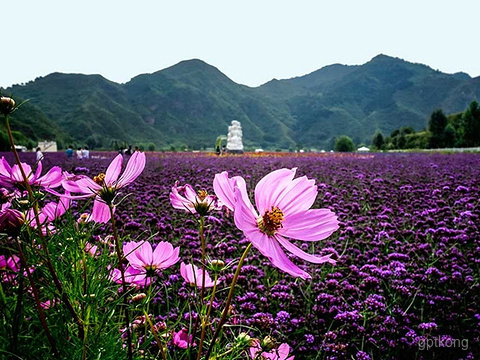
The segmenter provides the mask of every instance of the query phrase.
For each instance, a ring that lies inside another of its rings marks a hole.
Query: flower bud
[[[266,350],[264,351],[269,351],[274,348],[276,347],[276,342],[274,338],[272,336],[268,335],[262,340],[261,345],[262,349]]]
[[[9,202],[12,196],[8,191],[7,189],[1,188],[0,191],[0,205]]]
[[[237,343],[241,345],[239,346],[254,346],[257,340],[252,338],[248,333],[243,332],[239,334],[239,335],[237,338]]]
[[[22,226],[24,225],[25,221],[24,215],[20,211],[13,209],[8,208],[1,211],[0,214],[0,232],[5,233],[11,236],[17,236],[20,232]]]
[[[131,300],[133,302],[139,302],[146,298],[148,296],[144,293],[141,293],[134,295]]]
[[[213,260],[211,260],[210,263],[213,269],[217,271],[221,271],[224,267],[225,266],[225,262],[223,260],[215,259]]]
[[[12,98],[4,96],[1,96],[0,101],[0,112],[6,116],[13,112],[13,111],[15,108],[15,102]]]

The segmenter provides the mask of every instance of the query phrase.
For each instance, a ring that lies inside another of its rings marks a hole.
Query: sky
[[[331,64],[359,65],[366,63],[379,53],[426,65],[446,73],[465,72],[473,77],[480,76],[480,59],[478,15],[480,11],[480,0],[405,0],[401,1],[381,0],[237,0],[138,0],[134,1],[118,0],[19,0],[3,6],[1,12],[2,42],[0,62],[0,88],[27,82],[54,72],[92,74],[99,74],[114,82],[125,83],[136,75],[155,72],[174,65],[183,60],[200,59],[217,68],[235,82],[254,87],[274,79],[286,79],[307,74]]]

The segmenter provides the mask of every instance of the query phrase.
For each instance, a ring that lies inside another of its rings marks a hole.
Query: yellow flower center
[[[262,217],[258,217],[257,223],[260,230],[264,233],[270,236],[275,234],[279,228],[283,228],[282,223],[284,219],[284,215],[282,211],[277,207],[272,207],[271,211],[267,210]]]
[[[199,200],[203,202],[208,195],[207,191],[205,190],[199,190],[197,191],[197,195],[199,199]]]
[[[99,174],[93,178],[93,181],[99,185],[102,186],[105,184],[105,176],[107,176],[103,173],[101,173]]]

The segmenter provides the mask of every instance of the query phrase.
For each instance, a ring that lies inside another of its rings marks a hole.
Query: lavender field
[[[201,253],[196,215],[172,207],[169,196],[176,181],[213,194],[214,175],[226,170],[230,176],[243,176],[251,193],[261,178],[277,168],[297,168],[297,175],[315,179],[319,192],[313,208],[328,208],[338,216],[340,228],[326,239],[318,242],[295,242],[303,251],[317,255],[333,254],[337,265],[305,263],[292,255],[291,260],[313,278],[305,280],[293,277],[274,267],[267,258],[254,248],[248,254],[241,270],[226,326],[226,335],[235,338],[242,332],[259,339],[269,335],[279,344],[288,343],[296,359],[476,359],[480,353],[480,154],[410,154],[338,155],[294,154],[279,156],[217,156],[205,154],[147,153],[145,171],[123,191],[130,194],[117,207],[115,217],[120,236],[124,241],[148,239],[153,243],[168,242],[180,249],[180,261],[200,263]],[[234,273],[237,261],[249,242],[235,224],[232,212],[224,210],[210,212],[204,222],[208,258],[234,264],[221,271],[213,309],[221,311]],[[181,328],[195,322],[195,314],[188,306],[193,291],[178,273],[181,265],[177,264],[156,275],[152,285],[156,294],[149,305],[148,311],[156,325]],[[93,177],[104,171],[116,154],[110,153],[91,153],[96,157],[86,160],[66,159],[63,153],[47,154],[43,162],[44,172],[55,165],[73,174]],[[149,349],[156,344],[140,331],[135,338],[139,358],[155,358]],[[107,224],[94,228],[90,243],[97,246],[111,231]],[[73,220],[91,206],[84,200],[75,200],[70,208]],[[34,165],[34,154],[21,154],[22,161]],[[10,164],[14,162],[12,154],[4,153]],[[141,312],[132,316],[141,323]],[[249,358],[246,351],[239,358]],[[288,357],[277,356],[267,358],[284,359]],[[40,337],[35,341],[46,341]]]

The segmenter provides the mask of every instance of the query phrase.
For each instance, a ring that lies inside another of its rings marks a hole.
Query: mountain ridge
[[[14,85],[3,92],[30,99],[29,105],[42,114],[60,130],[55,133],[65,142],[86,143],[90,146],[108,148],[115,142],[151,144],[158,149],[181,148],[186,147],[196,149],[212,147],[217,136],[226,133],[232,119],[242,122],[245,146],[249,148],[284,149],[306,148],[330,149],[336,136],[350,135],[358,143],[367,143],[375,131],[381,131],[386,135],[399,126],[411,126],[417,130],[424,128],[431,113],[440,107],[447,113],[462,112],[470,102],[480,98],[480,77],[472,78],[466,73],[446,74],[422,64],[413,63],[383,54],[379,54],[363,65],[332,64],[302,76],[279,80],[274,79],[258,87],[250,87],[236,83],[218,69],[199,59],[186,60],[165,69],[148,74],[140,74],[123,84],[118,84],[99,75],[53,73],[23,85]]]

